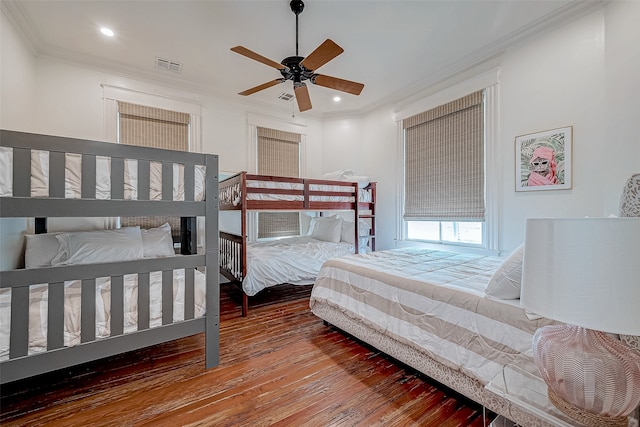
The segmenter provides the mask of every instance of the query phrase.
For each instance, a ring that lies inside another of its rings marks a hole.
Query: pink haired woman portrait
[[[537,186],[558,184],[557,173],[557,164],[554,150],[545,146],[539,146],[534,151],[529,161],[529,166],[530,174],[527,182],[527,186]]]

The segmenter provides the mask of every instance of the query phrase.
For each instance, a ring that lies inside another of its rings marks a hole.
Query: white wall
[[[640,53],[640,30],[636,24],[640,18],[640,2],[624,2],[614,1],[606,7],[519,45],[504,53],[497,63],[501,70],[500,97],[500,129],[498,133],[499,181],[492,190],[502,193],[499,211],[499,249],[507,254],[524,240],[525,218],[548,216],[606,216],[617,213],[619,196],[624,182],[633,172],[640,172],[640,142],[637,136],[640,132]],[[515,136],[569,125],[573,127],[573,189],[531,192],[515,192]],[[363,139],[367,145],[375,143],[376,149],[369,152],[364,169],[382,183],[378,196],[380,248],[393,247],[397,220],[398,198],[396,192],[399,175],[394,169],[402,166],[397,149],[396,124],[385,120],[383,109],[369,114],[363,120]],[[451,79],[451,86],[461,79]],[[397,166],[393,166],[390,159],[395,159]],[[478,74],[486,68],[479,67]],[[448,87],[439,83],[439,88]]]
[[[35,132],[35,88],[36,62],[34,53],[19,35],[7,18],[4,13],[0,13],[0,128]],[[0,269],[6,269],[22,263],[23,242],[22,231],[27,227],[27,221],[22,218],[1,218],[0,223]]]
[[[37,63],[37,91],[36,114],[38,118],[37,132],[85,139],[104,140],[105,136],[102,94],[102,84],[106,84],[192,102],[202,106],[202,131],[203,151],[219,155],[220,170],[233,172],[247,169],[250,164],[247,151],[248,141],[247,128],[248,113],[260,115],[278,122],[291,121],[290,113],[281,113],[251,108],[239,102],[168,87],[149,82],[111,74],[100,71],[46,58],[40,58]],[[322,138],[313,134],[322,130],[313,118],[306,118],[303,123],[309,132],[307,139],[309,149],[308,158],[313,159],[312,170],[319,169],[317,158],[321,158],[318,141]]]
[[[598,11],[551,33],[540,37],[507,53],[502,61],[500,150],[503,175],[500,244],[501,249],[511,250],[523,241],[525,218],[551,216],[599,216],[603,214],[602,198],[604,191],[601,172],[597,169],[598,162],[604,152],[602,143],[605,132],[605,71],[604,56],[605,40],[603,11]],[[516,136],[566,126],[573,126],[573,188],[569,190],[526,192],[515,192],[515,147],[514,140]]]
[[[606,121],[605,134],[602,143],[603,150],[601,159],[604,165],[605,172],[599,174],[605,182],[604,187],[609,190],[603,196],[603,214],[617,212],[620,194],[624,182],[633,173],[640,173],[640,27],[638,23],[640,19],[640,2],[636,1],[616,2],[607,6],[605,17],[606,40],[605,51],[605,115]],[[611,164],[609,158],[616,157],[615,163]]]
[[[515,248],[523,239],[526,218],[548,216],[605,216],[618,213],[618,203],[623,183],[632,173],[640,171],[640,144],[637,139],[640,115],[639,57],[640,31],[635,23],[640,19],[640,4],[636,2],[616,2],[610,2],[605,9],[591,14],[558,30],[511,51],[504,57],[502,77],[502,159],[505,164],[503,186],[502,226],[500,236],[501,248],[508,250]],[[573,125],[573,189],[567,190],[518,193],[513,192],[514,172],[514,136],[567,125]]]
[[[397,178],[399,161],[398,157],[396,124],[391,106],[377,109],[363,117],[342,118],[323,121],[323,164],[325,168],[324,172],[346,169],[354,170],[355,174],[368,176],[377,183],[376,227],[376,250],[387,249],[395,247],[396,208],[397,204]]]
[[[0,125],[6,129],[19,129],[31,132],[34,128],[34,112],[36,69],[36,62],[34,53],[16,31],[3,12],[0,15]]]

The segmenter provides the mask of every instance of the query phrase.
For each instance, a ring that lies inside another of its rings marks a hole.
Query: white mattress
[[[48,285],[44,284],[30,285],[28,353],[33,354],[46,351],[47,339]],[[73,346],[80,343],[81,291],[81,280],[65,281],[64,324],[64,346]],[[96,283],[96,339],[110,336],[110,278],[97,278]],[[124,275],[124,333],[137,331],[138,310],[137,305],[137,274]],[[0,290],[0,360],[8,360],[11,310],[11,299],[10,288]],[[153,272],[149,274],[150,294],[149,328],[162,326],[162,272]],[[184,269],[173,270],[173,322],[184,320]],[[195,269],[194,291],[195,295],[195,317],[204,316],[206,301],[206,285],[205,274]]]
[[[538,327],[553,322],[547,319],[530,320],[517,300],[497,300],[486,297],[483,292],[492,274],[502,262],[502,258],[409,248],[374,252],[364,255],[351,255],[326,262],[318,274],[310,300],[311,309],[317,314],[324,305],[339,310],[352,319],[403,344],[419,350],[427,356],[486,385],[508,363],[531,367],[533,363],[531,346],[533,334]]]
[[[31,150],[31,197],[49,197],[49,152],[41,150]],[[81,198],[81,180],[82,155],[74,153],[65,153],[65,198]],[[110,157],[96,156],[96,199],[111,199],[111,170]],[[0,197],[11,197],[13,190],[12,176],[13,164],[13,149],[8,147],[0,147]],[[137,160],[131,159],[124,159],[124,200],[137,200],[138,194]],[[158,162],[150,162],[150,200],[162,200],[162,164]],[[185,201],[184,188],[184,165],[173,163],[173,201]],[[204,201],[205,176],[205,166],[196,165],[194,173],[194,201]]]
[[[288,189],[291,190],[304,190],[304,185],[299,183],[295,183],[268,181],[261,181],[247,180],[247,187],[258,188]],[[252,193],[247,193],[247,200],[269,200],[292,201],[303,201],[305,196],[299,195],[273,194]],[[344,185],[326,185],[310,184],[310,190],[315,191],[322,191],[347,192],[354,190],[352,186]],[[354,198],[347,196],[317,196],[313,195],[309,197],[309,201],[320,202],[324,202],[328,201],[335,202],[352,202]],[[371,202],[372,198],[371,191],[363,188],[358,188],[359,202]]]
[[[343,256],[354,252],[354,245],[346,242],[333,243],[319,240],[306,236],[288,238],[265,242],[250,243],[247,247],[247,274],[243,281],[243,291],[251,297],[267,287],[285,283],[294,284],[311,284],[315,279],[323,263],[330,258]]]

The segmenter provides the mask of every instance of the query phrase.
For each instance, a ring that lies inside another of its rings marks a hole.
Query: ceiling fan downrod
[[[290,3],[290,7],[292,11],[296,16],[296,48],[295,52],[297,57],[299,55],[298,42],[298,17],[300,13],[304,10],[304,2],[301,0],[292,0]]]

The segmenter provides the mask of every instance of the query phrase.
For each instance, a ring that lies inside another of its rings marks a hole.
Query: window
[[[295,177],[300,177],[300,149],[301,135],[296,133],[277,130],[257,126],[257,173],[263,175]],[[259,212],[258,217],[258,238],[275,238],[300,235],[300,214],[296,212]]]
[[[118,143],[125,144],[175,150],[188,151],[189,145],[189,114],[123,102],[118,102]],[[180,230],[180,218],[176,217],[121,217],[120,222],[122,226],[134,226],[138,225],[144,228],[151,228],[158,227],[167,222],[169,223],[174,234]]]
[[[404,140],[404,200],[403,213],[405,239],[412,240],[485,246],[485,91],[481,90],[448,103],[407,118],[402,121]]]
[[[185,113],[123,102],[118,102],[119,123],[118,143],[149,147],[185,151],[189,151],[189,133],[190,115]]]
[[[136,143],[132,145],[142,145],[163,148],[169,148],[195,152],[203,152],[203,145],[201,131],[201,105],[189,101],[105,84],[101,84],[103,89],[104,113],[104,140],[116,143],[122,143],[134,136],[133,129],[133,121],[125,125],[127,118],[121,121],[124,115],[135,116],[144,116],[151,115],[151,122],[157,120],[175,123],[180,123],[180,136],[168,145],[162,142],[158,145],[149,142],[143,143]],[[198,245],[202,246],[204,242],[204,217],[198,217]],[[170,222],[174,233],[178,232],[177,222]],[[168,114],[167,121],[153,114]],[[129,104],[135,109],[131,110],[124,104]],[[152,226],[142,222],[142,226]],[[185,128],[187,133],[186,140],[184,134]],[[161,219],[153,223],[158,223]]]

